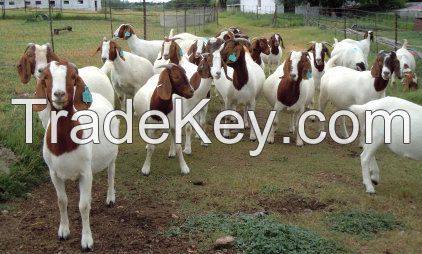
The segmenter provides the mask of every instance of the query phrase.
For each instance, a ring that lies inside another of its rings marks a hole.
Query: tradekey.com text
[[[195,118],[196,114],[207,105],[210,99],[203,99],[189,112],[184,112],[182,100],[178,98],[174,100],[174,117],[170,119],[160,111],[154,110],[146,112],[140,116],[136,116],[139,122],[138,130],[140,136],[146,143],[157,144],[165,142],[169,135],[168,131],[172,126],[175,143],[182,144],[182,130],[185,125],[190,124],[205,144],[211,144],[212,142]],[[391,127],[394,117],[401,117],[403,124],[403,144],[410,144],[410,116],[405,110],[397,110],[391,113],[384,111],[366,111],[359,126],[358,116],[347,110],[342,110],[334,113],[330,119],[328,132],[333,141],[339,144],[349,144],[355,141],[359,134],[359,128],[365,130],[365,143],[372,143],[372,123],[375,118],[383,118],[384,122],[385,143],[391,143]],[[100,143],[99,128],[103,128],[105,136],[113,144],[133,143],[133,107],[132,100],[128,99],[126,103],[127,111],[117,110],[112,111],[100,122],[98,115],[94,111],[86,110],[78,111],[72,115],[71,119],[76,121],[81,117],[88,117],[92,120],[90,123],[76,126],[71,130],[71,139],[76,144]],[[242,140],[244,133],[240,132],[246,128],[241,114],[233,110],[226,110],[221,112],[215,117],[213,128],[216,139],[223,144],[235,144]],[[255,132],[258,146],[254,149],[249,151],[250,156],[258,156],[262,152],[268,138],[274,120],[278,113],[273,109],[269,114],[263,130],[259,127],[254,110],[247,113],[251,126],[251,131]],[[319,111],[315,110],[308,110],[298,118],[298,134],[306,144],[320,144],[327,136],[327,132],[321,128],[318,137],[312,138],[308,137],[305,131],[306,120],[312,116],[318,119],[323,125],[326,121],[326,117]],[[12,105],[25,105],[26,143],[32,143],[32,131],[33,123],[32,105],[47,104],[46,99],[12,99]],[[340,117],[348,117],[352,124],[352,134],[348,137],[339,137],[335,130],[335,122]],[[123,137],[115,137],[111,134],[110,127],[111,120],[119,115],[126,123],[126,131]],[[59,118],[68,116],[68,111],[62,110],[57,112],[51,111],[50,126],[52,133],[52,143],[57,143],[57,122]],[[223,137],[221,130],[238,130],[234,137]],[[148,130],[162,130],[161,136],[154,138],[148,137]],[[81,139],[75,134],[82,130],[90,130],[90,134],[85,138]],[[290,143],[290,137],[283,137],[283,143]],[[153,120],[152,116],[157,116],[163,120],[160,121]],[[235,124],[223,119],[236,119]]]

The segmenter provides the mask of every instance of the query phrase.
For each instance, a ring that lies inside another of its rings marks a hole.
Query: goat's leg
[[[168,155],[169,158],[174,158],[176,155],[176,150],[175,145],[176,145],[173,138],[171,140],[170,147]]]
[[[192,153],[191,144],[191,140],[192,126],[188,123],[185,127],[185,147],[183,151],[186,154],[190,154]]]
[[[372,156],[370,163],[370,174],[371,180],[373,184],[378,185],[379,181],[379,168],[376,161],[375,156]]]
[[[244,118],[243,116],[244,125],[245,129],[248,129],[249,127],[248,112],[247,114],[248,110],[248,105],[245,105],[244,108]]]
[[[302,115],[305,110],[304,105],[299,111],[293,114],[294,115],[295,123],[294,123],[296,127],[296,145],[299,146],[303,146],[303,141],[299,133],[299,119],[301,115]]]
[[[256,136],[255,130],[254,128],[250,128],[250,140],[252,141],[256,141],[257,137]],[[251,111],[255,111],[256,103],[255,99],[254,97],[251,101],[249,106]],[[245,106],[245,112],[247,119],[246,117],[246,122],[248,122],[249,121],[247,115],[247,111],[248,107]]]
[[[279,116],[279,112],[275,107],[274,110],[276,110],[276,114],[270,130],[270,132],[267,139],[267,142],[270,144],[274,143],[275,134],[277,127]]]
[[[206,119],[208,108],[208,104],[201,110],[200,115],[200,122],[199,122],[201,127],[205,132],[206,130]],[[204,143],[201,139],[201,145],[204,146],[208,146],[208,144]],[[199,135],[198,136],[199,138]]]
[[[347,137],[348,139],[349,135],[346,125],[346,116],[341,116],[341,122],[342,134],[342,138],[346,139]]]
[[[141,170],[142,175],[147,176],[149,175],[150,171],[151,163],[151,159],[155,149],[155,145],[151,144],[147,144],[146,146],[146,150],[147,152],[145,160],[143,166]],[[148,136],[152,138],[155,137],[155,131],[153,130],[147,130],[148,132]]]
[[[290,133],[294,133],[295,131],[296,123],[295,119],[295,115],[293,112],[290,117],[290,121],[289,130]]]
[[[115,174],[115,158],[110,164],[108,167],[108,186],[107,195],[106,204],[108,207],[112,207],[115,203],[115,190],[114,186]]]
[[[320,92],[319,101],[319,111],[324,115],[325,115],[325,111],[327,103],[328,102],[326,96]],[[325,122],[321,121],[320,124],[320,132],[325,131]]]
[[[225,110],[228,110],[232,109],[232,105],[231,104],[228,100],[229,99],[225,98]],[[224,129],[223,132],[223,137],[228,138],[230,137],[230,130],[228,129]],[[225,118],[224,116],[224,122],[225,124],[229,124],[230,122],[230,117],[226,116]]]
[[[70,237],[69,223],[67,210],[68,200],[66,193],[65,186],[65,181],[60,178],[51,170],[50,171],[50,175],[57,194],[58,199],[58,203],[60,214],[60,223],[58,233],[58,238],[61,240],[66,240]]]
[[[179,144],[175,144],[175,148],[181,170],[181,174],[184,175],[189,174],[190,170],[185,161],[184,158],[182,150],[182,146]],[[176,143],[175,142],[174,140],[175,136],[175,132],[174,129],[171,129],[171,136],[172,142]]]
[[[80,212],[82,221],[82,231],[81,246],[84,251],[90,250],[89,251],[93,250],[93,240],[90,225],[90,217],[91,201],[92,179],[92,172],[90,168],[80,176],[79,181],[80,196],[79,207]]]
[[[370,164],[373,159],[377,147],[372,144],[368,144],[366,145],[365,145],[362,153],[360,157],[361,157],[362,174],[363,178],[363,184],[365,185],[366,191],[366,192],[371,194],[375,193],[375,190],[373,185],[372,184],[370,174]]]

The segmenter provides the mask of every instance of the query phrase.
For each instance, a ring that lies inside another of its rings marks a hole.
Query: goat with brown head
[[[259,65],[261,65],[262,62],[260,54],[262,53],[266,55],[269,55],[270,53],[270,48],[268,44],[268,42],[266,38],[261,38],[257,39],[254,39],[252,42],[252,51],[251,56],[254,61]]]
[[[417,82],[417,77],[416,73],[409,68],[407,64],[404,64],[403,75],[402,80],[403,86],[405,91],[417,90],[418,85]]]
[[[240,90],[247,82],[249,78],[245,59],[245,50],[244,46],[245,44],[242,39],[236,39],[230,40],[225,42],[224,47],[220,52],[223,69],[228,80],[232,81],[236,89]],[[234,68],[233,79],[230,78],[227,73],[227,66]]]
[[[183,55],[183,51],[182,50],[176,41],[180,38],[172,38],[170,39],[166,37],[165,38],[162,45],[160,58],[157,59],[160,60],[164,57],[164,60],[170,60],[170,63],[178,64],[181,60]]]
[[[302,80],[307,80],[312,78],[312,69],[308,53],[306,52],[300,52],[292,51],[289,55],[284,64],[283,71],[283,75],[280,81],[277,92],[277,99],[282,103],[287,106],[291,106],[295,104],[298,100],[300,95],[300,84]]]
[[[116,31],[113,35],[113,38],[119,38],[125,40],[126,40],[131,37],[135,33],[133,28],[132,25],[128,24],[122,24]]]
[[[126,60],[122,49],[114,40],[106,41],[108,40],[102,41],[102,46],[98,48],[102,49],[101,50],[101,57],[104,64],[107,60],[114,61],[118,58],[124,61]]]
[[[33,43],[29,43],[26,48],[24,52],[17,65],[17,71],[19,75],[20,79],[22,83],[27,84],[30,80],[32,74],[37,78],[39,77],[49,62],[53,61],[58,61],[60,60],[56,54],[53,51],[49,43],[42,45],[35,44]]]
[[[313,59],[315,68],[320,72],[324,71],[325,63],[325,56],[331,57],[330,56],[330,52],[328,48],[327,47],[328,43],[326,42],[318,42],[313,41],[312,40],[310,48],[306,51],[313,53]]]
[[[371,75],[375,78],[374,85],[376,91],[381,91],[385,89],[393,73],[401,80],[400,63],[395,52],[394,51],[390,52],[380,51],[378,54],[376,59],[372,67],[371,71]]]
[[[275,33],[270,37],[269,42],[269,44],[271,51],[272,54],[277,55],[279,54],[279,48],[280,44],[282,49],[286,48],[284,46],[283,40],[279,33]]]
[[[194,65],[199,65],[199,64],[201,60],[202,59],[201,54],[205,52],[205,43],[201,40],[195,40],[193,44],[190,47],[187,53],[188,57],[190,62],[196,64]]]
[[[373,31],[366,31],[364,34],[364,39],[368,38],[368,35],[370,37],[370,41],[374,41],[374,38]]]
[[[190,84],[191,84],[194,90],[196,90],[200,87],[201,79],[205,79],[212,78],[211,71],[212,62],[213,58],[212,54],[206,53],[202,54],[202,59],[199,64],[197,70],[191,78],[190,80]]]

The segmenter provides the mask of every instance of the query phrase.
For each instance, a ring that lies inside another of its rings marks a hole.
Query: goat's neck
[[[289,107],[293,105],[298,101],[300,94],[300,84],[302,79],[300,77],[295,81],[288,77],[283,77],[280,81],[277,92],[277,99],[283,104]]]
[[[173,109],[172,97],[168,100],[164,100],[159,97],[157,89],[156,87],[151,97],[150,106],[150,110],[157,110],[161,112],[166,115],[172,111]],[[159,117],[154,115],[151,117],[155,120],[159,121],[163,120]]]
[[[251,56],[254,61],[255,62],[259,65],[261,65],[262,61],[260,55],[261,54],[261,50],[259,49],[253,49],[252,52]]]
[[[137,43],[141,42],[139,41],[143,42],[143,40],[137,37],[137,35],[133,33],[127,40],[128,45],[131,51],[134,51],[136,48]]]
[[[48,126],[46,135],[47,135],[46,139],[48,150],[49,148],[50,152],[57,156],[70,152],[78,148],[78,144],[74,143],[71,137],[71,131],[74,127],[79,125],[80,123],[71,119],[74,113],[73,105],[71,105],[65,109],[63,109],[68,111],[68,114],[65,118],[64,116],[58,118],[56,126],[57,134],[57,143],[52,143],[52,131],[51,122]],[[78,131],[76,135],[80,140],[82,137],[83,131]],[[54,109],[53,111],[58,111]]]
[[[233,76],[233,83],[234,87],[238,90],[241,90],[242,88],[248,81],[249,80],[248,71],[245,58],[245,52],[243,51],[242,50],[237,61],[228,65],[234,69]]]
[[[386,80],[384,80],[381,76],[379,77],[374,78],[374,83],[373,81],[374,88],[377,92],[381,92],[385,90],[388,84],[389,80],[390,79]]]

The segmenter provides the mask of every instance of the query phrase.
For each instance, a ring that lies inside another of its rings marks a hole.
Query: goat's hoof
[[[65,235],[67,236],[59,236],[59,241],[65,241],[69,239],[70,237],[70,235]]]
[[[145,173],[141,172],[141,175],[144,176],[148,177],[149,175],[149,173]]]
[[[110,208],[114,207],[115,203],[116,202],[110,201],[107,205],[108,208]]]
[[[374,185],[378,185],[378,181],[371,179],[371,181]]]
[[[93,246],[91,247],[82,247],[82,252],[93,252]]]
[[[191,149],[186,149],[186,147],[183,151],[183,153],[188,154],[186,155],[191,155],[192,153]]]
[[[68,240],[70,236],[70,231],[68,226],[63,226],[61,225],[59,226],[58,237],[60,241]]]
[[[82,235],[81,244],[81,248],[83,252],[92,252],[93,250],[94,243],[91,235],[89,234],[90,235],[86,234],[88,235]]]
[[[182,167],[181,171],[181,175],[184,176],[189,174],[190,172],[190,170],[188,166],[183,166],[185,167]]]

